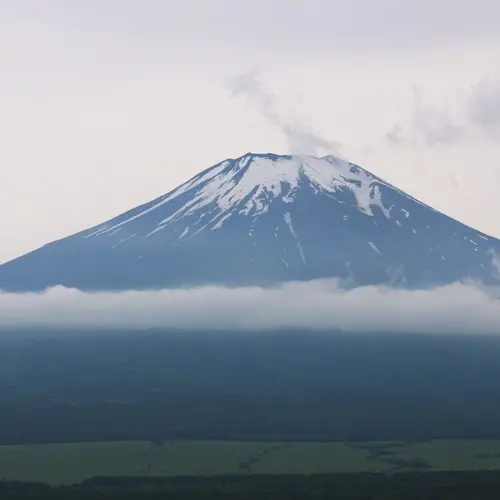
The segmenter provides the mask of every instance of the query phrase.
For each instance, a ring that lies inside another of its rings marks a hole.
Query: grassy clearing
[[[418,443],[292,443],[209,441],[170,441],[157,445],[145,441],[88,443],[46,444],[24,446],[0,446],[0,476],[8,480],[26,480],[47,482],[54,485],[75,483],[94,476],[154,476],[244,474],[312,473],[417,470],[447,470],[500,469],[500,441],[455,441],[450,440]]]

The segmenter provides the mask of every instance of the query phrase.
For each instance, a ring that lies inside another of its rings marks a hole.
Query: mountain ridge
[[[496,283],[491,253],[500,253],[500,241],[443,214],[359,166],[330,155],[322,157],[247,153],[241,157],[224,160],[206,169],[167,193],[97,225],[51,243],[0,266],[0,289],[21,291],[42,289],[59,284],[88,290],[121,290],[219,284],[229,286],[267,286],[286,281],[336,277],[351,285],[388,284],[413,288],[426,287],[467,279]]]

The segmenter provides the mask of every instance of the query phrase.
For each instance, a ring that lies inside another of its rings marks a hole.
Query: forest
[[[485,471],[462,473],[435,472],[398,474],[390,476],[382,474],[353,474],[294,476],[220,476],[215,478],[183,477],[170,479],[160,478],[95,478],[74,486],[52,487],[39,483],[26,483],[8,482],[0,483],[0,497],[4,500],[134,500],[140,499],[151,500],[296,500],[320,500],[324,499],[347,500],[484,500],[497,499],[500,488],[500,472]]]
[[[259,441],[421,441],[431,439],[500,439],[500,362],[500,340],[494,337],[409,335],[342,335],[326,332],[255,332],[83,331],[2,331],[0,338],[0,444],[135,440],[160,441],[170,439],[219,439]]]

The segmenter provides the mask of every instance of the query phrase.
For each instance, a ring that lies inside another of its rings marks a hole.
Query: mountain
[[[0,289],[16,291],[39,290],[58,284],[88,290],[117,290],[188,286],[201,284],[248,285],[271,285],[286,281],[333,277],[342,278],[347,285],[387,284],[416,288],[443,284],[465,279],[479,280],[486,283],[498,282],[493,257],[500,249],[500,241],[473,229],[433,209],[358,166],[335,157],[289,156],[249,153],[239,158],[226,160],[205,170],[169,193],[94,227],[46,245],[39,249],[0,266]]]

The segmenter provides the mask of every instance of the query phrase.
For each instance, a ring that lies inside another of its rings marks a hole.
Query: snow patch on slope
[[[301,244],[295,231],[293,225],[291,216],[289,212],[286,212],[283,216],[285,222],[288,226],[291,234],[295,238],[298,250],[301,257],[301,259],[304,265],[308,265],[307,264]]]
[[[379,249],[378,248],[373,242],[369,241],[367,242],[370,247],[377,253],[380,255],[382,255]]]

